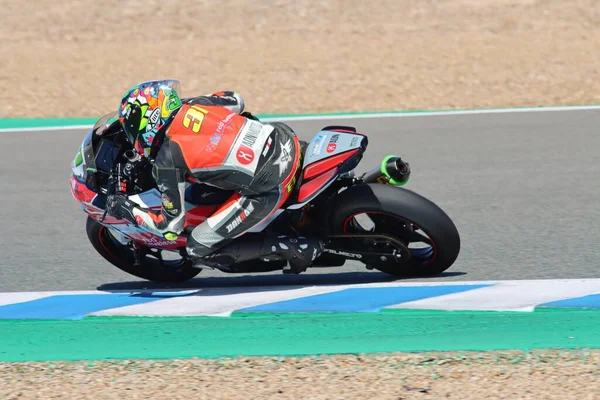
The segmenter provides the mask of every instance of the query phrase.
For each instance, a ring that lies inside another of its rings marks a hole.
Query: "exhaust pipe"
[[[364,183],[374,183],[389,184],[395,186],[404,186],[409,180],[411,171],[409,163],[405,162],[399,156],[389,155],[384,158],[379,166],[367,172],[360,177]]]

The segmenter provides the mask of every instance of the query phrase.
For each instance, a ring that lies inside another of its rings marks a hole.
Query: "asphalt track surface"
[[[429,198],[445,210],[456,223],[462,238],[462,250],[456,263],[443,275],[430,281],[452,281],[502,279],[599,278],[600,269],[600,110],[578,110],[550,112],[523,112],[437,116],[425,115],[402,118],[371,118],[288,122],[302,139],[309,140],[321,127],[331,124],[352,125],[369,136],[370,142],[366,155],[356,170],[362,172],[378,164],[385,155],[393,152],[411,162],[413,174],[407,187]],[[85,133],[83,129],[78,130],[0,133],[0,143],[4,153],[0,159],[0,292],[25,291],[111,289],[135,289],[156,286],[121,272],[99,256],[88,242],[85,232],[85,215],[71,196],[68,183],[71,161]],[[360,263],[349,262],[344,267],[311,269],[299,276],[285,276],[280,273],[241,275],[204,271],[195,279],[186,283],[184,287],[266,285],[305,285],[388,281],[393,279],[384,274],[365,270]]]

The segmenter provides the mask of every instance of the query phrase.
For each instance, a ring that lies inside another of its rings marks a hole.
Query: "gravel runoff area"
[[[180,79],[185,97],[224,89],[237,90],[246,98],[249,109],[257,113],[296,113],[447,108],[467,108],[600,103],[600,2],[596,0],[332,0],[320,1],[298,0],[197,0],[93,1],[69,0],[0,0],[0,84],[3,89],[0,117],[97,117],[115,109],[128,88],[142,80],[169,77]]]
[[[94,117],[115,109],[121,96],[134,82],[171,76],[182,80],[184,97],[228,88],[241,92],[251,110],[258,113],[296,113],[406,109],[467,108],[600,103],[600,3],[596,0],[444,0],[311,1],[297,0],[158,1],[40,1],[0,0],[0,84],[4,89],[0,117]],[[412,399],[450,398],[463,399],[600,399],[600,352],[539,351],[527,355],[509,352],[338,356],[316,358],[144,361],[77,363],[0,363],[0,398],[5,399],[165,399],[209,398]]]
[[[585,400],[600,399],[600,351],[551,350],[526,353],[513,351],[478,353],[464,352],[408,354],[344,355],[282,358],[266,357],[242,357],[234,359],[206,360],[197,359],[160,361],[142,360],[87,362],[20,363],[0,363],[0,396],[3,400],[32,399],[187,399],[256,399],[260,398],[289,399],[387,399],[391,400],[412,399],[504,399]]]

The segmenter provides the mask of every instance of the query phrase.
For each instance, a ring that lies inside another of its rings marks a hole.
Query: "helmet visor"
[[[129,113],[122,121],[122,125],[126,135],[129,141],[133,144],[137,138],[140,131],[140,126],[142,118],[142,109],[138,105],[134,104],[129,104],[126,106],[130,108]]]

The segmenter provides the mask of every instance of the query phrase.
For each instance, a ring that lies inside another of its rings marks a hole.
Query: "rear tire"
[[[142,279],[160,283],[177,283],[186,281],[192,279],[201,272],[201,269],[191,268],[192,262],[188,260],[167,260],[163,266],[157,258],[150,256],[145,256],[141,265],[134,266],[134,257],[133,250],[127,246],[119,242],[113,237],[108,229],[89,216],[86,223],[86,231],[89,239],[92,245],[99,254],[113,265],[127,273]]]
[[[416,227],[426,235],[432,243],[428,249],[411,250],[411,256],[407,264],[375,264],[369,266],[391,275],[412,277],[419,276],[435,276],[448,269],[456,260],[460,251],[460,236],[454,223],[444,211],[428,199],[414,192],[403,188],[387,185],[362,183],[347,189],[340,193],[334,203],[334,210],[330,217],[333,234],[357,233],[349,230],[357,226],[353,221],[354,216],[362,213],[376,215],[387,228],[383,231],[378,230],[376,222],[374,230],[379,234],[383,233],[397,238],[408,246],[407,241],[403,236],[405,226]]]

